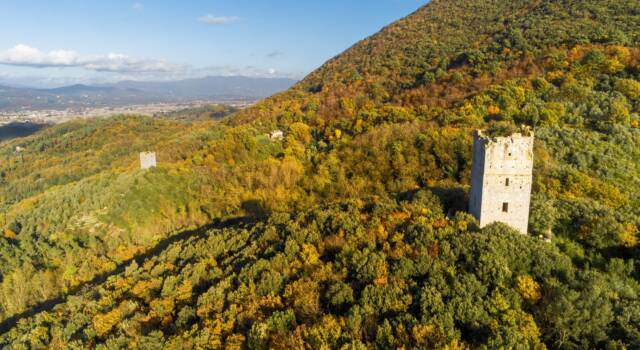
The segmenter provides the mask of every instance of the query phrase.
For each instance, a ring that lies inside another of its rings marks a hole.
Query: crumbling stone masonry
[[[477,131],[474,135],[472,172],[469,212],[480,222],[481,228],[493,222],[502,222],[511,226],[523,234],[527,234],[531,196],[533,161],[533,149],[534,137],[532,132],[530,136],[523,136],[519,132],[507,137],[489,137],[484,135],[482,131]]]
[[[156,153],[154,152],[141,152],[140,155],[140,165],[141,169],[146,170],[144,169],[149,169],[156,166]]]

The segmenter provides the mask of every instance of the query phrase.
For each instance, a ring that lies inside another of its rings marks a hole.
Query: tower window
[[[508,178],[507,177],[505,181],[505,185],[507,188],[510,184],[510,179]]]
[[[509,207],[508,202],[507,204],[506,202],[502,204],[502,211],[506,213],[508,213],[508,205]]]

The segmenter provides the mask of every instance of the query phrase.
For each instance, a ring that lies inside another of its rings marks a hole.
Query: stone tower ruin
[[[534,136],[532,131],[528,137],[518,133],[505,137],[490,137],[478,130],[474,135],[472,173],[469,211],[479,221],[481,228],[493,222],[502,222],[518,230],[523,234],[527,234],[531,194],[533,163],[533,148]]]
[[[149,169],[156,166],[156,153],[154,152],[141,152],[140,155],[140,165],[141,169],[146,170],[144,169]]]

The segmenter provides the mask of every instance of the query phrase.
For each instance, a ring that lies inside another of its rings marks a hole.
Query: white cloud
[[[43,68],[50,67],[78,67],[93,71],[102,72],[127,73],[167,73],[179,71],[185,69],[185,67],[169,63],[163,60],[145,59],[135,59],[123,54],[111,53],[104,55],[97,55],[83,56],[74,51],[66,50],[55,50],[48,52],[42,52],[41,50],[23,44],[19,44],[12,48],[5,51],[0,52],[0,64]]]
[[[133,4],[132,5],[132,9],[135,11],[142,11],[144,9],[144,5],[141,3],[137,2]]]
[[[60,50],[55,50],[48,53],[44,53],[37,49],[23,44],[19,44],[12,48],[0,53],[0,63],[11,65],[26,65],[38,67],[53,66],[73,66],[75,61],[77,60],[77,55],[74,51]]]
[[[221,25],[230,24],[239,20],[240,18],[236,16],[216,16],[209,14],[205,16],[203,16],[198,18],[199,21],[210,25]]]
[[[276,69],[272,68],[271,67],[268,71],[269,74],[272,75],[276,74],[277,70],[276,72]]]

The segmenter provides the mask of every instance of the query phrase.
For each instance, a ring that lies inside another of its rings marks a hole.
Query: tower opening
[[[502,207],[502,211],[506,213],[508,213],[508,209],[509,205],[506,201],[505,203],[503,203]]]
[[[509,187],[510,183],[510,179],[508,178],[506,178],[505,185],[507,187]]]

